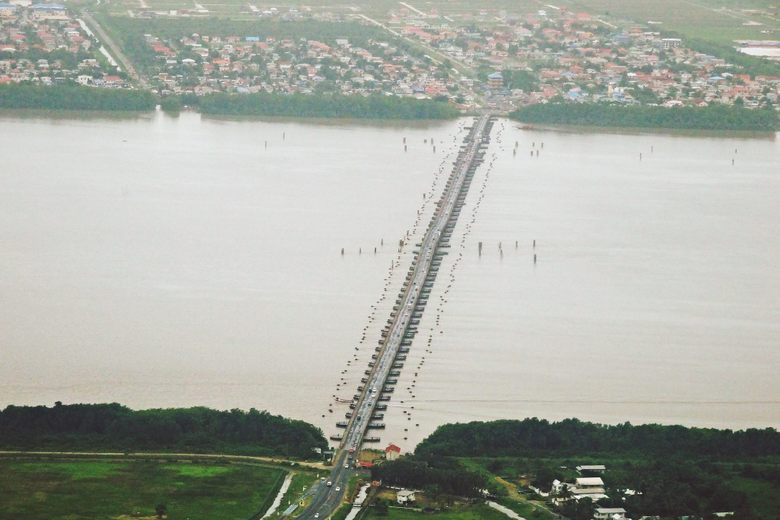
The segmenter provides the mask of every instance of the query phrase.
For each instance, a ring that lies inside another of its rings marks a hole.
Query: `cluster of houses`
[[[682,39],[664,37],[655,26],[618,26],[597,16],[550,5],[526,14],[501,12],[490,18],[491,23],[480,23],[480,11],[469,24],[404,4],[390,12],[386,37],[378,30],[373,39],[323,38],[286,39],[252,34],[225,36],[197,34],[165,40],[151,33],[144,36],[152,64],[145,72],[150,85],[161,94],[253,93],[258,92],[293,94],[334,93],[348,95],[381,94],[425,99],[446,98],[467,110],[482,104],[509,108],[554,100],[700,106],[738,103],[749,108],[780,104],[780,76],[751,76],[727,61],[690,49]],[[100,87],[129,87],[126,81],[116,73],[115,63],[83,22],[58,3],[34,3],[30,0],[0,0],[0,83],[25,82],[48,84],[71,82]],[[275,17],[293,22],[305,19],[343,20],[342,15],[302,8],[260,8],[250,3],[246,8],[257,17]],[[428,46],[431,55],[400,42],[398,38]],[[197,3],[192,15],[212,15]]]
[[[0,3],[0,84],[27,82],[44,85],[74,82],[84,85],[115,88],[129,86],[126,80],[113,72],[107,64],[107,58],[98,52],[99,47],[91,32],[84,22],[74,17],[70,11],[60,4],[30,4],[29,0],[11,0],[11,3]]]
[[[201,95],[216,92],[306,94],[329,92],[347,95],[380,94],[419,98],[452,97],[458,94],[471,99],[467,84],[453,80],[448,71],[420,56],[413,55],[391,42],[371,39],[357,44],[346,38],[335,38],[331,40],[299,39],[279,39],[268,36],[246,35],[225,37],[201,34],[194,34],[174,40],[165,40],[148,33],[144,38],[155,59],[149,73],[150,83],[164,94],[191,93]]]
[[[552,498],[552,503],[559,506],[568,501],[573,500],[577,501],[587,498],[595,503],[600,500],[609,498],[605,490],[605,485],[602,477],[606,471],[606,466],[598,464],[592,465],[582,465],[575,467],[580,476],[575,478],[573,482],[563,482],[557,479],[553,481],[549,493],[532,487],[531,489],[541,496]],[[627,520],[626,509],[618,507],[596,507],[594,514],[594,520]],[[631,490],[626,490],[628,494],[635,493]]]
[[[544,9],[521,15],[504,13],[489,26],[459,25],[451,23],[449,18],[408,9],[398,9],[390,25],[409,38],[431,47],[466,67],[518,71],[532,77],[533,81],[515,85],[510,80],[504,85],[486,84],[488,92],[511,97],[515,104],[533,104],[561,98],[574,102],[610,101],[623,103],[702,106],[714,103],[729,104],[738,102],[749,108],[777,102],[780,91],[780,77],[764,76],[751,77],[741,72],[740,68],[723,60],[691,49],[680,38],[668,38],[659,33],[657,25],[620,27],[593,15],[547,5]]]

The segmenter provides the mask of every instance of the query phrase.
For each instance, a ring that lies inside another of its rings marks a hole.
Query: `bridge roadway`
[[[429,271],[441,235],[455,208],[468,171],[474,162],[484,138],[490,116],[484,115],[477,119],[453,168],[449,184],[442,196],[413,263],[411,280],[405,282],[400,299],[400,306],[389,328],[383,347],[374,364],[354,409],[342,439],[341,445],[334,455],[333,461],[334,467],[329,475],[307,494],[312,497],[308,507],[296,518],[304,520],[329,518],[340,505],[349,480],[353,473],[353,451],[356,456],[361,446],[379,396],[393,364]]]

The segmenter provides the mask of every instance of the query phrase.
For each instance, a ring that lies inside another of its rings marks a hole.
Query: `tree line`
[[[83,110],[104,111],[149,111],[155,109],[157,102],[156,98],[150,91],[141,90],[94,88],[74,85],[42,86],[23,84],[0,85],[0,108],[7,109]]]
[[[778,117],[774,110],[770,108],[752,110],[737,106],[715,105],[704,107],[671,107],[605,104],[577,103],[549,103],[525,106],[509,114],[511,118],[528,123],[562,125],[580,125],[606,127],[661,128],[673,129],[734,130],[774,132],[778,127]]]
[[[249,94],[219,94],[204,95],[199,101],[200,113],[214,115],[267,116],[360,118],[371,119],[444,119],[457,117],[459,113],[457,109],[445,101],[423,100],[380,95],[362,96],[327,95],[310,95],[296,94],[290,95],[263,93]]]
[[[744,458],[780,455],[780,433],[773,429],[751,429],[736,431],[651,424],[645,425],[632,425],[628,423],[616,425],[603,425],[572,419],[555,422],[534,418],[521,420],[506,420],[443,425],[416,447],[415,454],[427,457],[458,456],[464,457],[496,456],[568,456],[580,454],[621,454],[666,457],[677,455],[685,457],[704,456],[727,458]]]
[[[421,100],[378,95],[369,96],[317,95],[290,95],[259,93],[255,94],[212,94],[201,97],[190,95],[158,97],[149,91],[128,89],[107,89],[70,85],[42,86],[26,84],[0,85],[0,109],[88,110],[101,111],[152,111],[159,102],[164,110],[176,113],[185,105],[198,108],[202,113],[212,115],[310,117],[331,118],[390,119],[408,120],[415,119],[444,119],[458,117],[459,111],[445,100]]]
[[[394,461],[387,461],[372,468],[372,480],[381,480],[384,486],[399,486],[422,490],[435,497],[443,494],[467,497],[476,497],[480,495],[480,490],[486,487],[486,478],[480,474],[465,468],[453,459],[448,458],[434,459],[426,459],[412,455],[408,455]]]
[[[38,406],[9,406],[0,412],[0,446],[5,449],[43,450],[138,451],[215,452],[248,455],[280,455],[299,458],[314,457],[314,448],[325,448],[328,444],[319,428],[303,421],[290,419],[254,409],[222,411],[202,407],[140,410],[133,410],[119,404],[82,404],[64,405],[58,402],[54,407]]]

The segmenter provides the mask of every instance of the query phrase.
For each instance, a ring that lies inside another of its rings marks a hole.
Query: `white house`
[[[599,477],[580,477],[576,479],[575,484],[577,489],[586,490],[599,488],[603,490],[604,484],[603,480]]]
[[[594,520],[626,520],[626,513],[625,509],[621,508],[596,508],[594,516]]]
[[[403,489],[396,492],[396,500],[399,505],[406,505],[415,501],[415,492],[410,490],[405,490]]]
[[[584,498],[588,498],[595,502],[601,499],[609,497],[605,493],[603,480],[599,477],[581,477],[576,479],[575,484],[571,492],[572,496],[576,501]]]
[[[603,474],[606,470],[605,465],[581,465],[576,467],[577,472],[581,474],[586,473],[596,473]]]

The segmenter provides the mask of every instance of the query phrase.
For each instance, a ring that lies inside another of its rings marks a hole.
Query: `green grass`
[[[15,467],[16,470],[25,475],[32,475],[35,473],[47,472],[64,474],[72,480],[91,479],[96,479],[105,478],[116,473],[120,469],[117,463],[104,461],[86,461],[79,464],[63,464],[60,462],[24,462],[18,463]]]
[[[232,468],[225,466],[211,466],[184,464],[170,464],[163,466],[164,469],[172,471],[181,476],[196,478],[204,478],[229,473]]]
[[[394,508],[390,508],[387,515],[383,516],[376,513],[371,508],[364,519],[413,520],[423,518],[427,518],[437,520],[507,520],[508,517],[500,512],[495,510],[484,504],[479,505],[469,506],[460,509],[446,512],[428,513],[420,512],[407,509]]]
[[[114,519],[123,515],[153,517],[156,504],[166,504],[169,519],[236,519],[245,520],[257,512],[284,471],[278,468],[250,465],[173,464],[150,461],[26,461],[0,460],[0,520],[35,520],[44,518],[52,520]]]
[[[780,494],[777,487],[769,482],[740,477],[734,479],[729,482],[730,486],[737,491],[741,491],[747,494],[751,497],[751,504],[755,511],[762,518],[773,518],[780,510]]]
[[[643,0],[564,0],[562,4],[576,10],[586,11],[598,15],[644,23],[650,20],[660,21],[664,24],[658,27],[663,31],[676,31],[689,38],[698,38],[720,44],[730,44],[733,39],[773,39],[759,31],[780,27],[780,23],[775,19],[741,11],[745,8],[765,8],[775,3],[768,0],[752,0],[747,3],[741,0],[696,1],[692,2],[673,0],[654,0],[650,2]],[[750,20],[760,22],[763,26],[746,26],[742,24]]]

